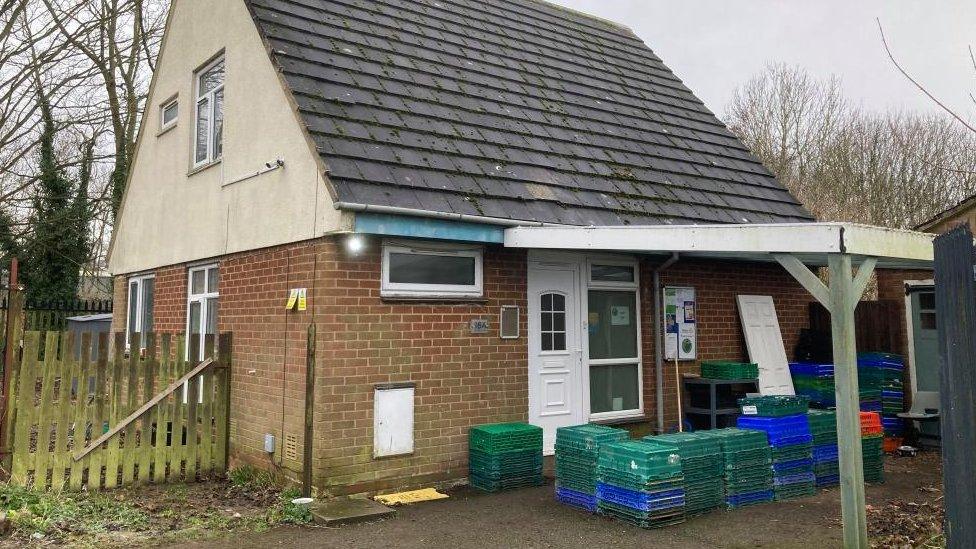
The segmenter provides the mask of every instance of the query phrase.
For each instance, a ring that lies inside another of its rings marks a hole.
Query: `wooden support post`
[[[855,284],[852,275],[851,257],[847,254],[831,254],[828,260],[830,272],[829,299],[831,316],[836,393],[837,421],[844,543],[846,549],[868,549],[862,459],[858,379],[857,374],[854,311],[859,296],[855,295]]]
[[[305,399],[303,471],[303,486],[302,493],[303,497],[312,497],[313,469],[314,413],[316,329],[314,322],[308,326],[306,362]]]
[[[20,343],[23,336],[23,313],[25,297],[24,292],[17,286],[16,275],[17,264],[15,258],[12,263],[5,332],[2,379],[0,411],[2,418],[0,422],[0,468],[4,473],[3,477],[7,477],[12,469],[13,437],[13,430],[16,418],[15,398],[13,393],[18,385],[18,378],[21,362]]]

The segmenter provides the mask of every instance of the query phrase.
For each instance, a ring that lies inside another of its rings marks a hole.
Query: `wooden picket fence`
[[[222,334],[215,346],[212,338],[204,345],[213,361],[183,387],[166,392],[201,362],[186,360],[183,336],[145,334],[145,351],[126,353],[124,334],[115,334],[111,360],[108,355],[108,334],[98,334],[97,358],[92,358],[93,334],[24,331],[23,346],[13,362],[11,388],[4,428],[10,428],[12,460],[10,482],[38,489],[107,489],[139,483],[190,482],[225,474],[227,463],[231,345],[231,334]],[[135,334],[130,348],[140,349],[140,335]],[[92,448],[102,436],[108,439]]]
[[[76,316],[113,313],[113,300],[80,300],[58,301],[41,301],[27,300],[22,306],[23,324],[25,330],[48,331],[64,331],[67,327],[67,319]],[[0,325],[6,326],[9,305],[9,298],[2,298],[0,302]],[[0,344],[3,340],[2,329],[0,331]]]

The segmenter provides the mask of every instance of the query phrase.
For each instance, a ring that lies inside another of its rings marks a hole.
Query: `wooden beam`
[[[854,308],[850,305],[855,298],[855,282],[852,277],[851,255],[847,254],[831,254],[828,259],[830,274],[830,305],[834,363],[840,474],[844,545],[845,549],[868,549],[863,474],[858,379],[857,375]]]
[[[72,460],[79,461],[95,449],[99,447],[109,439],[137,419],[151,408],[178,389],[182,387],[184,383],[195,376],[214,363],[214,358],[209,358],[199,364],[170,385],[108,431],[91,443],[88,447],[76,452]]]
[[[877,258],[873,257],[869,257],[861,264],[853,281],[854,286],[851,307],[856,308],[857,304],[861,299],[875,269],[877,262]]]
[[[829,290],[825,284],[808,268],[799,259],[792,255],[788,254],[772,254],[776,261],[786,270],[819,302],[829,310],[830,306]]]

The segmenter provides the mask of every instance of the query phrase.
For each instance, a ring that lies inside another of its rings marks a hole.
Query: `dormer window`
[[[215,162],[222,157],[223,93],[225,68],[223,56],[203,68],[196,74],[196,124],[194,142],[194,168],[199,167]]]

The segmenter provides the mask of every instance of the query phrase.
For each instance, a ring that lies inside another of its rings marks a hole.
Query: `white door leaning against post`
[[[580,336],[579,287],[579,268],[577,264],[553,262],[530,262],[528,272],[529,422],[544,429],[544,454],[553,455],[557,427],[583,424],[581,375],[582,363],[582,348]]]
[[[791,395],[795,394],[782,336],[772,296],[759,296],[739,295],[737,298],[740,317],[750,359],[759,366],[759,387],[762,395]]]

